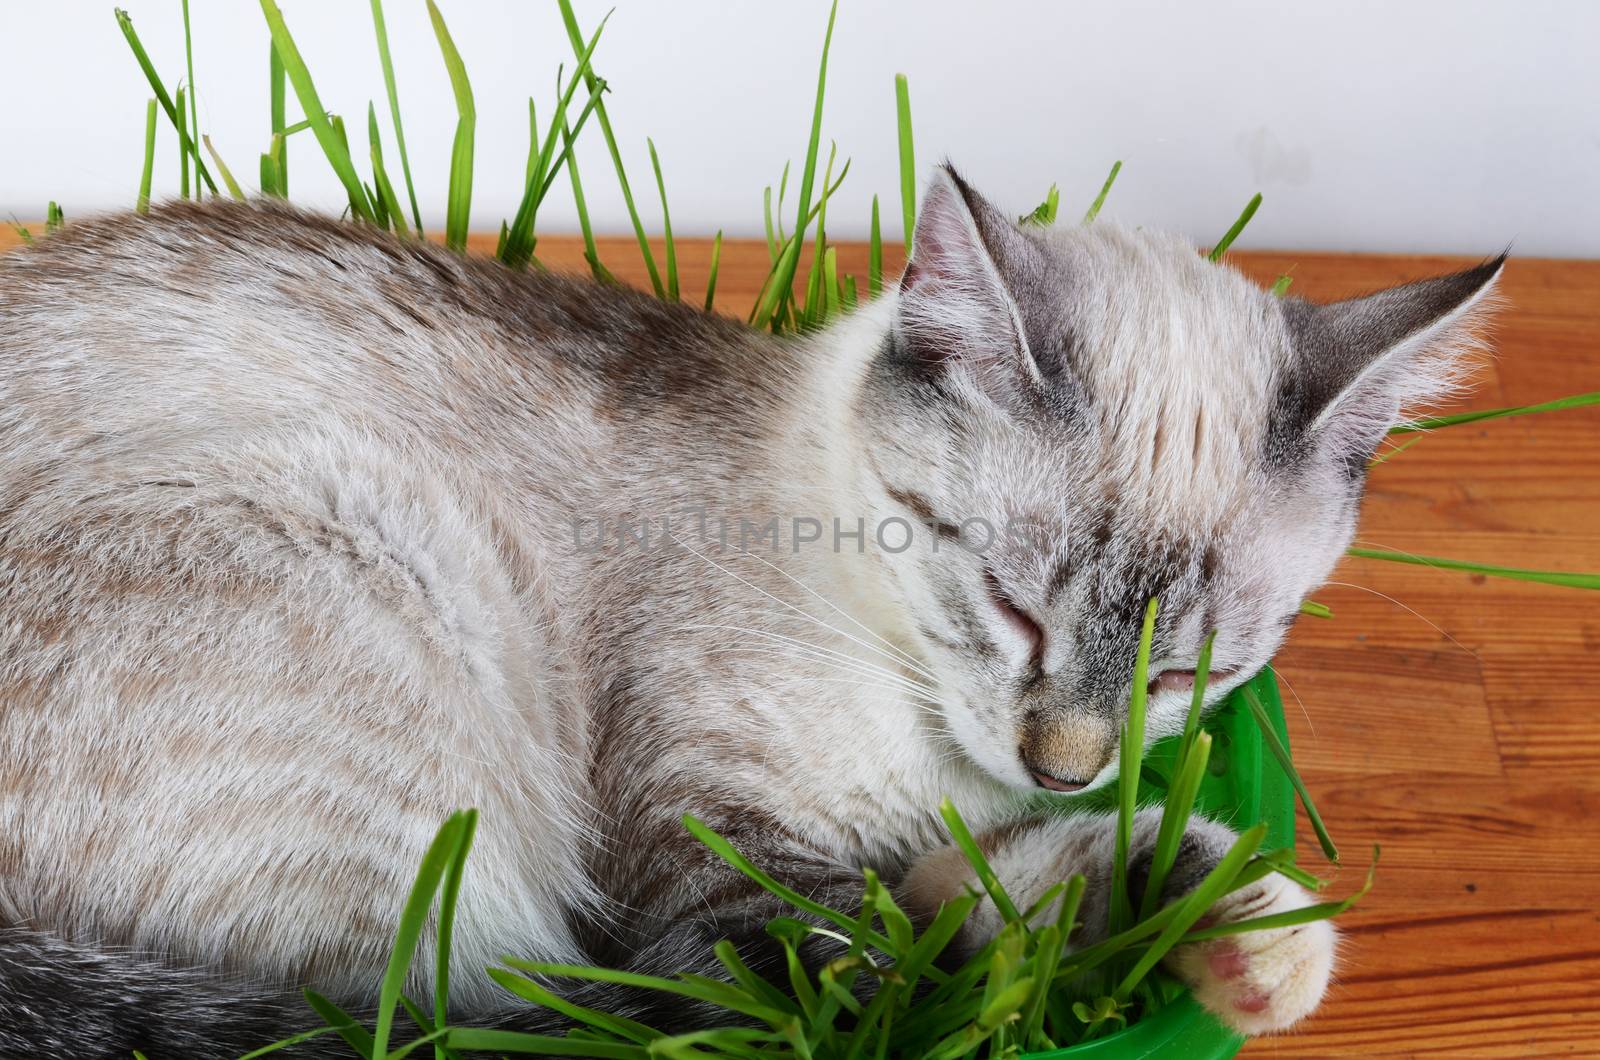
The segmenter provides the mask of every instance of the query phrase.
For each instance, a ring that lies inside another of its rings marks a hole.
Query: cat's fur
[[[46,1057],[226,1055],[313,1022],[292,990],[305,982],[357,1008],[370,1004],[403,894],[432,831],[457,806],[483,812],[456,927],[452,996],[463,1020],[520,1018],[479,970],[505,953],[663,972],[711,968],[711,944],[727,936],[764,961],[762,925],[784,908],[691,840],[678,818],[692,811],[797,890],[849,907],[871,865],[923,916],[968,878],[935,813],[946,795],[980,831],[1013,892],[1026,899],[1073,871],[1089,875],[1083,939],[1103,930],[1112,833],[1105,818],[1042,816],[1038,785],[1109,775],[1145,598],[1161,595],[1152,672],[1192,669],[1205,632],[1217,628],[1214,697],[1262,666],[1352,534],[1367,459],[1404,404],[1446,388],[1500,263],[1326,308],[1274,298],[1175,239],[1111,226],[1019,228],[942,168],[922,205],[915,257],[898,289],[814,337],[786,341],[636,293],[478,261],[275,205],[179,204],[81,225],[0,260],[0,1054]],[[1286,1026],[1317,1004],[1332,968],[1333,933],[1320,925],[1179,951],[1173,963],[1223,1019],[1250,1031]],[[1225,825],[1196,821],[1169,891],[1193,884],[1232,839]],[[1309,900],[1275,877],[1213,911],[1231,917]],[[1150,737],[1175,731],[1187,702],[1178,673],[1150,701]],[[1154,826],[1142,817],[1134,849],[1147,860]],[[413,986],[428,992],[426,948]]]

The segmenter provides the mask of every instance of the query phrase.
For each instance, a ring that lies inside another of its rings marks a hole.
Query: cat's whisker
[[[740,626],[709,626],[715,629],[724,629],[774,640],[800,648],[815,658],[821,657],[833,660],[893,682],[903,689],[910,689],[938,697],[939,691],[938,687],[923,682],[869,660],[817,644],[766,629],[745,629]]]
[[[804,649],[785,651],[778,649],[747,645],[731,645],[726,647],[710,649],[718,653],[735,653],[768,656],[787,659],[802,658],[852,674],[882,680],[884,675],[871,669],[852,667],[843,661],[808,653]],[[927,690],[911,683],[897,682],[893,685],[904,694],[912,696],[926,696],[932,694]]]
[[[768,560],[741,547],[740,553],[758,561],[779,574],[810,595],[833,610],[870,636],[884,645],[909,667],[920,672],[926,673],[919,660],[821,594],[787,571]],[[931,678],[932,674],[925,674]]]
[[[896,661],[900,661],[883,649],[868,643],[822,620],[789,602],[778,597],[738,574],[717,563],[687,544],[675,535],[669,535],[686,550],[717,570],[731,577],[788,610],[803,617],[822,628],[829,630],[862,647]],[[924,675],[932,679],[934,675],[925,671]]]
[[[1385,593],[1360,584],[1329,580],[1328,585],[1352,588],[1367,592],[1387,601],[1404,610],[1431,627],[1458,649],[1475,658],[1477,653],[1468,648],[1438,624],[1408,605]]]
[[[908,695],[900,688],[867,680],[847,677],[826,677],[810,675],[812,676],[793,676],[773,684],[766,684],[759,686],[765,691],[776,691],[782,686],[808,683],[823,684],[839,684],[865,691],[869,690],[895,694],[908,703],[935,705],[934,701]]]
[[[1302,714],[1305,718],[1314,740],[1317,736],[1315,725],[1310,713],[1292,683],[1282,671],[1273,666],[1271,675],[1281,681],[1290,691],[1299,707]]]
[[[875,673],[903,685],[937,695],[939,689],[876,663],[842,651],[768,630],[721,624],[692,624],[681,628],[688,629],[715,629],[772,639],[814,652],[821,653],[827,657],[842,660],[853,666]]]

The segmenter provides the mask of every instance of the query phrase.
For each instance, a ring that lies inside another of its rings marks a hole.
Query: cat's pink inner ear
[[[902,290],[917,290],[936,285],[973,283],[987,271],[987,252],[980,241],[967,205],[948,172],[939,166],[922,201],[914,231],[912,255],[901,281]]]

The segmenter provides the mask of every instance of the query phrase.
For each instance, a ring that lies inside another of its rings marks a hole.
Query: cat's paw
[[[1228,1026],[1252,1035],[1284,1030],[1310,1014],[1320,1002],[1331,978],[1336,948],[1336,932],[1328,921],[1318,921],[1293,927],[1247,932],[1178,947],[1169,955],[1166,964],[1189,985],[1198,1000]],[[1225,923],[1288,911],[1313,904],[1314,898],[1300,886],[1273,874],[1220,900],[1202,923]]]

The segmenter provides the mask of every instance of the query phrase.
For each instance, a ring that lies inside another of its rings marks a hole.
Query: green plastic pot
[[[1198,797],[1199,811],[1242,829],[1264,820],[1268,826],[1263,850],[1293,846],[1295,808],[1293,790],[1284,771],[1263,743],[1261,733],[1239,690],[1235,691],[1204,723],[1214,740],[1209,773],[1202,783]],[[1101,1038],[1055,1051],[1026,1054],[1027,1060],[1142,1060],[1146,1058],[1180,1058],[1184,1060],[1207,1060],[1234,1057],[1246,1039],[1222,1025],[1186,993],[1127,1028]],[[1147,753],[1145,774],[1141,784],[1141,802],[1162,796],[1161,780],[1171,776],[1178,737],[1159,742]],[[1268,668],[1248,681],[1287,747],[1281,699],[1275,679]],[[1084,795],[1084,806],[1114,809],[1115,786]]]

